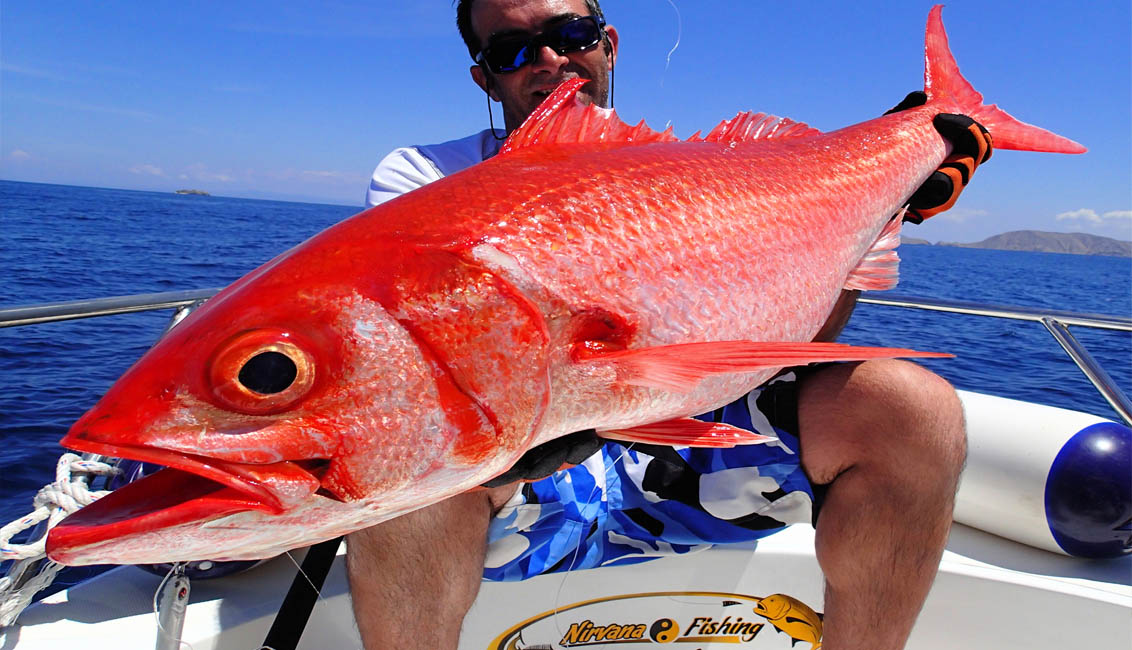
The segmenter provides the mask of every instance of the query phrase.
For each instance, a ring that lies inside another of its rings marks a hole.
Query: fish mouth
[[[281,461],[265,464],[240,463],[164,449],[97,442],[70,435],[61,440],[62,446],[84,452],[157,464],[210,480],[244,495],[245,500],[256,503],[256,509],[275,514],[287,511],[299,500],[318,489],[326,461],[319,459],[307,461]]]
[[[95,442],[69,435],[62,441],[65,446],[81,451],[159,464],[166,468],[126,485],[71,514],[49,531],[47,543],[48,556],[66,565],[68,556],[80,553],[83,548],[128,536],[189,524],[199,524],[241,512],[257,511],[270,515],[281,515],[317,493],[322,494],[320,478],[328,463],[318,459],[307,461],[284,461],[261,465],[237,463],[165,450]]]

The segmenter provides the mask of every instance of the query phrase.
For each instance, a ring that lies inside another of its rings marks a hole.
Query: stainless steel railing
[[[1111,377],[1087,350],[1069,331],[1067,326],[1072,325],[1111,330],[1132,331],[1132,318],[1101,314],[1086,314],[1067,311],[1011,306],[992,305],[969,302],[889,295],[883,298],[861,297],[860,302],[872,304],[1002,318],[1033,321],[1042,323],[1073,361],[1126,424],[1132,427],[1132,403]]]
[[[1099,392],[1126,423],[1132,426],[1132,403],[1107,373],[1080,342],[1069,332],[1068,325],[1132,332],[1132,317],[1082,313],[1066,311],[894,295],[882,297],[860,297],[859,302],[879,305],[966,314],[978,316],[1041,322]],[[185,315],[193,305],[214,295],[221,289],[200,289],[113,297],[0,308],[0,328],[81,318],[173,308],[178,309],[174,322]]]
[[[904,296],[887,294],[883,297],[861,296],[859,302],[873,304],[911,308],[1039,322],[1051,318],[1067,325],[1077,325],[1095,328],[1132,331],[1132,317],[1128,317],[1016,306],[1005,306],[971,302]]]
[[[0,328],[82,318],[174,308],[182,308],[211,297],[220,291],[220,288],[141,294],[94,299],[35,304],[31,305],[0,308]]]

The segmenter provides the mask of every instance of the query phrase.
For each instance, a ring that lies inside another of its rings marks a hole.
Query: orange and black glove
[[[919,224],[924,220],[951,208],[979,165],[987,161],[992,156],[993,146],[991,136],[983,126],[968,116],[957,114],[941,113],[933,118],[933,124],[942,136],[952,143],[953,150],[940,166],[913,194],[909,200],[909,207],[904,217],[904,221]],[[921,91],[912,92],[899,104],[884,114],[891,113],[923,105],[928,97]]]
[[[587,458],[598,451],[605,441],[597,435],[592,428],[555,439],[528,450],[511,468],[502,474],[482,484],[483,487],[492,488],[519,481],[529,482],[544,478],[561,469],[582,463]]]

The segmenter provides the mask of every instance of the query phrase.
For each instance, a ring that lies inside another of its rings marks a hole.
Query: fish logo
[[[757,601],[754,611],[765,618],[779,632],[787,634],[792,640],[792,647],[800,641],[811,643],[811,650],[819,650],[822,646],[823,623],[821,615],[800,601],[784,594],[773,594]]]

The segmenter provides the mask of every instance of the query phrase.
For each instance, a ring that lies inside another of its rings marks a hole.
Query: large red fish
[[[127,486],[66,519],[48,537],[49,556],[65,564],[260,558],[350,532],[471,488],[502,472],[530,447],[573,431],[596,428],[617,439],[704,445],[757,442],[760,437],[684,419],[727,403],[765,381],[778,367],[834,359],[861,359],[907,352],[810,343],[844,287],[878,289],[895,285],[900,207],[951,151],[931,123],[938,113],[965,113],[985,125],[998,148],[1080,153],[1078,144],[1015,120],[983,99],[958,73],[936,6],[927,25],[926,105],[825,134],[790,120],[745,113],[687,141],[620,122],[611,110],[582,106],[575,98],[581,79],[561,85],[492,159],[342,222],[245,276],[187,318],[128,371],[72,428],[61,444],[74,449],[159,463],[170,468]]]

